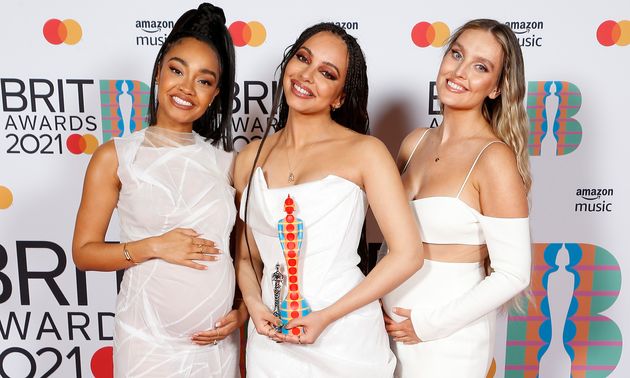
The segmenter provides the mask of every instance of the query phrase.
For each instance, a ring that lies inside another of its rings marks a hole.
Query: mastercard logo
[[[235,46],[241,47],[247,45],[254,47],[262,45],[266,39],[266,30],[263,24],[257,21],[251,21],[247,23],[240,21],[236,21],[230,25],[228,29],[233,40]]]
[[[444,23],[439,21],[434,23],[420,22],[414,26],[411,32],[411,38],[414,44],[419,47],[426,47],[430,46],[437,47],[443,47],[450,36],[450,28]]]
[[[91,359],[90,364],[91,370],[95,378],[109,378],[113,377],[113,346],[108,346],[98,349],[93,355]]]
[[[611,20],[605,21],[598,27],[596,35],[599,43],[604,46],[610,46],[614,45],[623,46],[630,44],[630,20],[625,20],[618,22]]]
[[[76,20],[68,19],[62,21],[57,19],[50,19],[44,24],[43,33],[46,40],[53,45],[58,45],[62,43],[72,45],[76,44],[81,40],[82,34],[82,29],[80,25]]]
[[[13,201],[13,195],[10,189],[4,186],[0,186],[0,210],[3,210],[8,208],[12,205]]]
[[[99,143],[96,137],[90,134],[80,135],[82,134],[73,134],[68,137],[66,141],[66,145],[69,151],[74,154],[79,154],[83,153],[87,154],[91,154],[95,151],[99,144]]]

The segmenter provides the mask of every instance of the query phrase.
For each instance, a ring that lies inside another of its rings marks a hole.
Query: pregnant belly
[[[145,269],[124,273],[131,273],[126,288],[123,281],[120,295],[127,295],[127,309],[119,308],[118,319],[129,322],[135,328],[146,329],[153,334],[158,333],[173,337],[188,337],[194,332],[212,329],[217,320],[229,312],[232,307],[235,282],[234,272],[231,261],[227,260],[208,263],[208,270],[197,270],[160,261],[151,262],[145,266],[133,267]],[[134,293],[138,295],[128,295]]]

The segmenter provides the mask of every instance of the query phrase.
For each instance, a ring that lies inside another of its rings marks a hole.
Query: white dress
[[[285,216],[283,204],[288,194],[294,199],[296,206],[295,216],[303,221],[304,229],[303,240],[299,255],[299,268],[301,295],[307,300],[314,311],[322,309],[332,304],[362,281],[364,277],[357,265],[361,259],[356,252],[367,207],[365,193],[355,184],[338,176],[330,175],[323,179],[288,187],[268,189],[262,169],[256,168],[252,181],[247,222],[252,231],[264,265],[261,285],[263,302],[272,310],[274,306],[272,276],[276,262],[286,266],[278,235],[277,221]],[[395,359],[390,349],[380,306],[376,300],[328,325],[313,345],[298,345],[286,343],[276,343],[265,336],[259,335],[250,321],[247,348],[247,377],[290,377],[374,377],[380,378],[392,376],[395,365]],[[240,217],[244,218],[246,191],[241,200]]]
[[[160,259],[153,259],[126,269],[117,300],[114,336],[114,368],[116,377],[238,377],[238,334],[233,334],[216,345],[200,346],[192,343],[190,338],[193,333],[213,329],[217,320],[227,314],[232,308],[235,285],[233,262],[229,254],[229,238],[235,219],[234,190],[231,186],[230,171],[234,155],[215,148],[196,133],[176,133],[153,126],[126,137],[114,139],[119,162],[118,175],[122,184],[117,207],[120,220],[120,237],[122,242],[137,240],[162,234],[175,228],[192,228],[205,238],[213,241],[224,252],[216,262],[198,262],[207,265],[208,270],[199,270],[169,263]]]
[[[390,311],[395,307],[411,309],[411,320],[415,331],[422,342],[410,345],[392,341],[392,347],[398,359],[395,376],[399,378],[485,378],[493,357],[495,332],[496,310],[528,285],[530,270],[531,255],[528,218],[497,218],[484,216],[459,198],[464,187],[480,156],[493,141],[479,152],[456,196],[439,196],[420,198],[410,202],[417,219],[423,243],[447,245],[487,245],[491,263],[492,273],[487,277],[482,263],[451,263],[425,260],[423,267],[405,282],[383,298],[383,306],[390,317],[397,321],[404,320]],[[426,133],[417,142],[414,152]]]

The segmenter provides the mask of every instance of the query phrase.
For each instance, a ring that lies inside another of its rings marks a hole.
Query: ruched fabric
[[[209,267],[203,271],[169,263],[160,259],[150,260],[126,269],[117,300],[114,336],[114,368],[116,377],[238,377],[238,335],[233,334],[216,345],[200,346],[193,344],[190,338],[193,333],[213,329],[216,321],[227,314],[232,308],[235,285],[235,277],[232,260],[229,254],[229,239],[236,213],[230,175],[234,155],[216,148],[195,133],[176,133],[153,126],[115,141],[119,164],[118,175],[122,184],[118,205],[122,243],[163,234],[175,228],[190,228],[200,233],[201,237],[214,241],[217,247],[224,252],[216,262],[198,262]]]

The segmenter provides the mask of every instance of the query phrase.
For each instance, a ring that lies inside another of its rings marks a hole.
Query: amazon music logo
[[[574,212],[612,212],[612,202],[610,202],[610,197],[614,196],[614,190],[611,188],[579,188],[575,191],[578,198],[574,208]]]
[[[543,38],[541,34],[544,28],[544,24],[543,21],[530,20],[528,21],[508,21],[504,23],[507,26],[513,31],[517,38],[521,47],[542,47],[543,43]]]
[[[135,20],[135,28],[138,34],[135,36],[136,46],[160,46],[163,44],[174,25],[174,21],[170,20]]]
[[[332,23],[344,29],[345,30],[359,30],[359,22],[355,21],[332,21]]]

